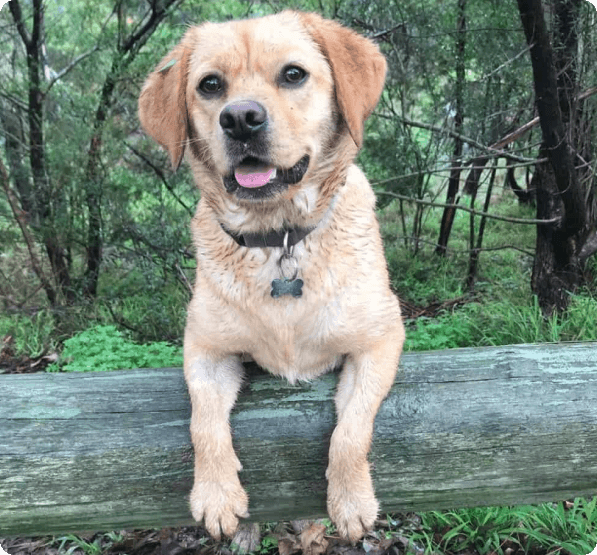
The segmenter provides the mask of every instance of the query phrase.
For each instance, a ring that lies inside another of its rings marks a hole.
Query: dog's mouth
[[[252,156],[245,157],[233,170],[229,175],[225,176],[223,180],[227,191],[234,194],[239,198],[250,200],[258,200],[271,197],[292,185],[299,183],[303,178],[308,168],[310,159],[309,155],[305,155],[291,168],[284,169],[278,168],[263,160]]]

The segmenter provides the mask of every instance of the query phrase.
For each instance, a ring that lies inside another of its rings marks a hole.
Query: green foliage
[[[425,546],[425,553],[456,553],[474,550],[481,554],[495,553],[503,554],[507,548],[521,548],[527,553],[542,550],[557,552],[564,550],[572,555],[585,555],[591,552],[597,544],[597,497],[590,500],[578,498],[571,504],[558,503],[532,506],[475,508],[441,512],[435,511],[421,514],[421,529],[413,534],[412,539]]]
[[[19,313],[10,315],[0,315],[0,340],[10,338],[11,348],[17,357],[26,357],[36,358],[54,349],[57,343],[56,322],[52,311],[45,309],[31,315]]]
[[[119,534],[114,532],[103,534],[98,534],[92,539],[88,541],[73,534],[69,534],[56,538],[53,543],[57,546],[57,550],[60,555],[77,555],[81,554],[88,555],[100,555],[107,552],[110,547],[114,544],[122,541],[123,537]]]
[[[435,318],[420,318],[408,323],[405,350],[431,350],[461,347],[488,346],[528,343],[542,343],[566,341],[597,341],[597,299],[589,296],[573,295],[568,310],[563,314],[554,314],[548,318],[544,317],[535,297],[522,304],[514,304],[508,300],[486,302],[482,304],[473,302],[451,312],[446,311]]]
[[[84,331],[65,341],[61,361],[48,367],[48,371],[54,371],[81,372],[123,369],[182,366],[182,355],[180,349],[165,342],[158,342],[145,345],[140,345],[128,340],[113,326],[106,326],[98,325]]]
[[[264,555],[277,552],[278,540],[273,534],[269,534],[264,536],[261,540],[260,546],[257,551],[257,553]]]

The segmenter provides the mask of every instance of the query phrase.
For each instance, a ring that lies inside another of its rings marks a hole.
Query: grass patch
[[[17,357],[25,356],[36,358],[56,348],[59,342],[54,314],[50,309],[42,309],[33,314],[19,313],[0,315],[0,339],[11,343],[11,349]]]
[[[508,553],[568,553],[572,555],[587,555],[597,546],[597,498],[589,500],[579,498],[570,503],[554,503],[531,506],[475,508],[450,511],[435,511],[421,514],[421,527],[411,535],[411,540],[424,547],[425,553],[445,554],[460,553],[499,554]]]
[[[555,314],[548,318],[544,317],[535,296],[520,304],[515,304],[508,300],[491,300],[484,303],[471,302],[451,312],[445,312],[434,318],[420,318],[406,323],[407,329],[405,351],[417,351],[482,346],[494,346],[527,343],[543,343],[567,341],[597,341],[597,299],[591,296],[572,295],[568,310],[561,315]]]

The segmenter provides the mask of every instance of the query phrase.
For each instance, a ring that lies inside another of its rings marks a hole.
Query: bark
[[[530,50],[537,106],[543,137],[543,142],[540,156],[548,157],[550,166],[538,165],[533,179],[537,196],[537,219],[550,219],[556,215],[561,215],[561,222],[553,227],[545,226],[538,227],[536,254],[532,279],[532,287],[545,314],[549,314],[556,310],[564,310],[568,303],[568,293],[575,290],[581,280],[581,268],[577,253],[586,232],[586,208],[581,188],[578,181],[570,148],[567,131],[559,100],[555,62],[545,21],[541,0],[518,0],[520,16]],[[553,170],[553,180],[550,174]]]
[[[403,354],[397,379],[376,418],[370,460],[382,513],[394,511],[414,512],[470,506],[523,504],[563,500],[597,492],[597,345],[591,344],[522,345]],[[187,503],[193,477],[193,455],[189,433],[190,405],[181,369],[148,369],[77,374],[2,375],[3,401],[0,405],[0,514],[3,536],[53,534],[85,530],[111,530],[193,524]],[[234,447],[243,466],[240,478],[249,493],[251,518],[258,521],[285,520],[325,515],[325,471],[330,434],[335,426],[334,395],[336,382],[334,374],[298,386],[262,373],[248,377],[231,416]]]
[[[454,130],[456,134],[461,135],[463,124],[463,98],[465,82],[465,57],[466,35],[466,0],[458,0],[458,30],[456,48],[456,74],[455,103]],[[457,196],[459,189],[463,148],[463,140],[457,137],[455,141],[447,194],[446,204],[455,205]],[[438,242],[435,252],[441,256],[445,256],[450,235],[456,211],[455,206],[451,206],[443,211]]]
[[[28,250],[32,269],[40,281],[49,301],[52,306],[57,302],[57,295],[55,290],[45,273],[35,251],[35,241],[30,233],[27,219],[27,213],[19,208],[19,203],[15,195],[10,186],[8,173],[1,159],[0,160],[0,179],[15,220],[19,226],[24,240]]]
[[[471,213],[471,230],[470,234],[471,238],[470,242],[471,248],[466,286],[472,292],[474,289],[477,274],[479,258],[481,252],[486,224],[488,219],[486,214],[488,213],[494,183],[496,174],[496,167],[495,162],[491,172],[490,179],[487,190],[483,210],[484,214],[481,218],[476,244],[473,247],[474,241],[474,215]],[[476,188],[471,204],[474,200],[478,188]]]
[[[513,168],[510,160],[506,160],[506,177],[504,186],[510,188],[518,199],[519,204],[524,205],[535,205],[536,201],[536,194],[534,189],[530,188],[522,188],[518,183],[515,176],[515,168]]]

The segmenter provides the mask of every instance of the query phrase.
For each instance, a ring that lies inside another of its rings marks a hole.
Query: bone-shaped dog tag
[[[276,298],[281,296],[290,295],[296,298],[302,297],[302,287],[304,283],[302,279],[292,279],[285,278],[281,279],[273,279],[272,284],[271,297]]]

